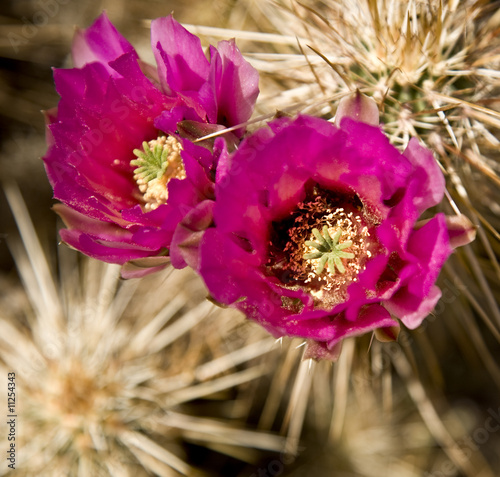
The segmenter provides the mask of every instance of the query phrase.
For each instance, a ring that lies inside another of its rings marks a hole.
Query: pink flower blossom
[[[301,116],[294,120],[282,117],[245,139],[234,154],[220,161],[215,191],[216,199],[213,211],[214,226],[206,230],[201,241],[198,269],[214,299],[224,304],[234,306],[278,337],[285,335],[306,338],[309,343],[306,357],[336,359],[343,338],[379,329],[387,336],[393,335],[400,321],[410,328],[416,328],[433,308],[442,294],[435,283],[441,268],[452,251],[448,226],[453,229],[451,234],[463,237],[464,227],[456,221],[450,221],[440,212],[425,222],[417,222],[422,213],[442,201],[446,182],[431,152],[412,139],[403,155],[391,145],[379,127],[353,120],[349,114],[343,114],[338,127],[322,119]]]
[[[199,39],[180,26],[171,16],[154,20],[151,26],[152,45],[157,67],[144,63],[131,45],[102,14],[90,28],[76,32],[72,50],[74,68],[54,70],[55,87],[61,98],[57,109],[46,112],[48,150],[43,160],[56,199],[62,202],[54,207],[68,227],[60,231],[63,241],[86,254],[107,262],[127,264],[123,275],[137,276],[162,267],[168,262],[170,244],[176,226],[189,211],[205,200],[213,199],[213,176],[217,158],[212,152],[187,140],[179,130],[178,123],[182,121],[201,130],[235,126],[248,120],[252,112],[258,92],[258,74],[243,58],[233,41],[223,41],[210,49],[210,60],[204,55]],[[243,126],[235,132],[236,138],[244,132]]]

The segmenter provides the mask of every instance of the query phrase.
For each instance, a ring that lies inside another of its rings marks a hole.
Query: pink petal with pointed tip
[[[98,62],[104,65],[111,75],[116,74],[108,64],[123,54],[133,52],[137,58],[134,47],[116,30],[104,11],[88,29],[78,29],[74,36],[72,48],[72,54],[74,66],[80,68],[89,63]]]
[[[377,103],[371,98],[361,93],[358,89],[354,94],[345,97],[340,100],[335,117],[335,125],[339,128],[343,118],[348,117],[357,121],[363,122],[377,127],[379,123],[379,112]]]
[[[259,74],[243,57],[236,45],[234,40],[218,42],[217,49],[211,49],[212,56],[210,68],[210,80],[216,94],[218,110],[217,119],[218,124],[231,125],[239,124],[248,120],[252,114],[255,102],[259,93]]]
[[[419,213],[441,202],[444,195],[445,185],[445,179],[431,151],[419,144],[417,138],[412,138],[403,154],[411,162],[415,169],[413,176],[420,186],[418,191],[414,198],[414,203]]]
[[[160,83],[166,92],[198,91],[207,79],[209,71],[209,63],[201,47],[200,39],[186,30],[171,16],[154,19],[151,24],[151,42],[158,68]]]
[[[449,236],[451,248],[455,248],[466,245],[475,240],[476,236],[476,227],[472,223],[465,215],[462,214],[457,216],[446,216],[446,224]]]
[[[172,265],[176,268],[182,268],[188,265],[195,270],[199,270],[199,247],[205,231],[211,225],[213,218],[213,209],[215,202],[211,200],[205,200],[196,207],[186,214],[186,216],[181,220],[174,233],[170,250],[170,256],[172,261]]]
[[[409,329],[416,329],[435,307],[441,296],[441,291],[437,286],[433,286],[426,297],[422,297],[414,295],[409,292],[407,286],[396,292],[390,300],[384,303],[385,307],[394,315],[398,317]]]

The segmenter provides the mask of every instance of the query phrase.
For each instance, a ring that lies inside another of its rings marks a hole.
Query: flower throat
[[[289,218],[273,224],[268,265],[270,271],[286,285],[292,288],[301,288],[309,292],[317,301],[329,306],[341,302],[345,299],[347,286],[358,279],[358,275],[365,268],[365,264],[372,254],[370,247],[371,243],[369,225],[363,214],[363,206],[357,196],[335,195],[316,187],[309,196],[292,211]]]

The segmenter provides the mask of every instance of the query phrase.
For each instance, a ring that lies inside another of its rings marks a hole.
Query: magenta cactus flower
[[[321,119],[301,116],[294,120],[283,118],[275,120],[246,139],[228,160],[220,161],[215,191],[216,199],[213,211],[214,226],[206,230],[202,239],[198,269],[214,299],[218,302],[236,307],[277,337],[285,335],[305,338],[308,342],[306,357],[336,359],[342,339],[377,329],[387,336],[394,335],[400,321],[410,328],[416,328],[433,308],[442,294],[435,283],[442,266],[452,251],[452,243],[464,243],[464,224],[438,213],[425,222],[417,222],[422,213],[442,200],[445,186],[444,178],[431,152],[412,139],[403,155],[391,145],[379,127],[353,120],[344,108],[339,108],[340,127]]]
[[[55,198],[61,201],[55,208],[68,228],[60,231],[64,242],[90,256],[109,262],[128,265],[124,268],[124,276],[138,276],[163,266],[168,262],[170,244],[176,226],[189,211],[205,200],[213,199],[213,177],[217,156],[207,149],[189,142],[198,131],[210,131],[239,125],[250,119],[258,92],[258,74],[243,58],[233,41],[223,41],[210,49],[210,60],[204,55],[199,39],[180,26],[171,16],[154,20],[151,25],[152,45],[157,65],[153,67],[141,61],[133,47],[102,14],[90,28],[76,32],[72,50],[75,68],[54,70],[56,88],[61,98],[57,109],[46,112],[48,151],[43,159]],[[235,141],[245,131],[242,127],[232,132]]]

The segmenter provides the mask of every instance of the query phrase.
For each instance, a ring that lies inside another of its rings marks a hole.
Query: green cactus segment
[[[343,250],[353,245],[351,240],[338,243],[342,233],[341,229],[336,230],[333,236],[330,236],[329,228],[325,225],[322,230],[323,236],[316,227],[311,231],[319,242],[309,241],[304,242],[306,246],[315,248],[317,252],[307,253],[302,257],[307,260],[320,259],[315,274],[320,275],[323,271],[327,263],[328,269],[330,273],[334,274],[336,268],[341,274],[345,273],[345,268],[341,258],[352,259],[355,255],[352,253]]]

